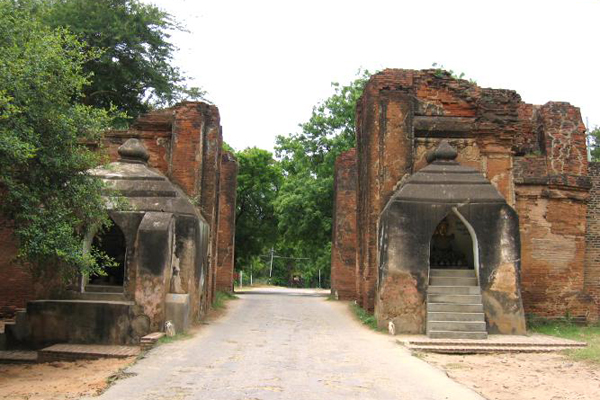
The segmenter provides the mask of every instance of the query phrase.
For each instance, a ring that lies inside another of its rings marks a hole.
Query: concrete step
[[[69,361],[81,359],[118,358],[136,357],[140,352],[140,346],[102,345],[76,344],[57,344],[38,351],[38,362]]]
[[[525,346],[521,347],[517,346],[463,346],[416,346],[410,345],[406,347],[410,350],[422,352],[449,354],[468,354],[513,353],[545,353],[558,352],[571,349],[570,347],[555,347],[533,346]]]
[[[486,332],[486,323],[483,321],[427,321],[427,331],[453,331],[482,332]]]
[[[104,293],[123,293],[124,291],[123,286],[105,285],[89,285],[85,286],[85,292],[88,293],[92,292],[97,293],[99,292]]]
[[[429,277],[476,277],[474,269],[430,269]]]
[[[427,299],[428,303],[443,303],[466,304],[482,304],[482,295],[469,295],[447,294],[428,294]]]
[[[428,337],[433,338],[437,338],[460,339],[479,339],[477,340],[487,339],[487,332],[478,332],[456,331],[428,331]]]
[[[127,301],[123,293],[112,293],[96,292],[98,293],[92,292],[87,292],[83,293],[79,293],[75,296],[77,300],[103,301]]]
[[[430,286],[478,286],[478,282],[476,277],[453,277],[435,276],[431,276],[430,279]]]
[[[0,364],[9,363],[36,363],[38,360],[38,355],[36,351],[27,351],[19,350],[1,351],[0,349]]]
[[[483,312],[470,313],[454,312],[427,312],[427,321],[485,321],[485,316]]]
[[[479,286],[429,286],[427,293],[430,294],[438,294],[459,295],[477,295],[481,294]]]
[[[454,312],[463,313],[478,313],[483,312],[483,304],[467,304],[445,303],[427,303],[427,312],[447,312],[456,313]]]

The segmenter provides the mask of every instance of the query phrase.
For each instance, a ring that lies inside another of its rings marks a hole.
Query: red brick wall
[[[238,163],[230,152],[223,152],[221,162],[219,213],[219,220],[218,241],[216,290],[225,291],[231,292],[233,288],[235,233],[236,199]]]
[[[34,298],[33,283],[30,275],[24,267],[14,262],[17,252],[17,243],[15,239],[12,235],[12,230],[4,220],[0,219],[0,308],[5,307],[25,307],[26,303]]]
[[[597,305],[600,304],[600,163],[594,162],[588,164],[588,173],[592,181],[592,187],[588,201],[586,232],[586,252],[584,278],[584,285],[587,292],[594,300]],[[595,314],[595,320],[600,319],[600,314]]]
[[[587,174],[586,148],[584,129],[578,109],[566,103],[548,103],[542,106],[526,105],[515,91],[481,88],[467,81],[453,79],[450,75],[437,71],[385,70],[371,78],[357,107],[357,238],[357,298],[364,308],[372,309],[377,281],[377,222],[381,211],[404,175],[412,173],[425,165],[425,154],[446,137],[459,151],[459,162],[479,169],[492,183],[521,216],[523,298],[526,311],[550,317],[569,315],[587,319],[598,310],[590,295],[597,271],[584,266],[585,244],[586,201],[590,184]],[[350,212],[337,207],[336,214]]]
[[[352,149],[341,154],[336,161],[335,166],[334,191],[334,208],[332,234],[331,283],[332,294],[343,300],[356,300],[357,285],[356,278],[356,216],[356,203],[357,199],[356,186],[357,175],[356,162],[356,149]]]
[[[216,285],[218,242],[219,210],[220,172],[222,144],[222,134],[217,113],[205,126],[204,142],[202,156],[203,161],[201,173],[201,185],[200,202],[202,213],[210,224],[211,236],[211,241],[209,249],[210,271],[208,278],[208,301],[212,303],[216,289]]]

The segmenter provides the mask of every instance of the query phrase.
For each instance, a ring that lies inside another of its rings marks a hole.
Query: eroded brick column
[[[219,218],[217,262],[216,290],[232,292],[233,288],[234,258],[235,236],[236,197],[238,164],[230,152],[223,152],[221,160],[219,214]]]
[[[600,163],[595,162],[588,165],[588,172],[592,182],[592,187],[588,201],[587,216],[586,243],[586,252],[584,278],[584,283],[586,291],[592,296],[596,305],[600,304]],[[590,321],[596,321],[600,318],[600,314],[590,315]]]
[[[357,277],[361,291],[359,300],[363,308],[373,311],[375,304],[375,294],[378,273],[377,258],[377,222],[380,214],[393,193],[394,187],[404,175],[412,171],[413,140],[412,133],[412,120],[414,113],[413,96],[389,90],[390,81],[394,81],[396,73],[390,70],[389,75],[384,72],[373,77],[365,88],[363,96],[357,109],[357,129],[358,211],[357,224],[358,228]]]
[[[196,200],[200,211],[210,226],[210,241],[209,245],[208,266],[206,270],[206,284],[203,289],[202,302],[202,309],[207,311],[214,297],[216,278],[218,226],[219,180],[221,157],[222,135],[219,112],[216,106],[198,102],[185,102],[175,108],[175,115],[173,123],[169,165],[169,178],[181,187],[191,198]]]
[[[334,200],[331,271],[331,286],[332,294],[343,300],[355,300],[357,292],[356,271],[356,244],[357,238],[356,234],[357,198],[356,187],[357,183],[356,156],[356,149],[352,149],[343,153],[336,159],[334,183]]]

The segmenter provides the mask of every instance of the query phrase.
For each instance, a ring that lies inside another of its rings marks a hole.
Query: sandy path
[[[126,359],[107,359],[90,361],[86,360],[71,362],[57,362],[38,364],[0,365],[0,400],[34,400],[77,399],[83,396],[94,395],[104,390],[107,385],[107,378],[120,369],[125,367],[133,362],[134,358]]]
[[[203,329],[194,338],[176,342],[153,349],[146,358],[127,370],[138,375],[118,382],[99,398],[103,400],[140,399],[225,399],[229,400],[304,399],[415,399],[482,400],[479,395],[448,378],[445,373],[419,359],[412,356],[389,336],[373,332],[360,325],[349,312],[347,304],[328,300],[312,291],[287,289],[261,289],[249,294],[240,295],[240,299],[229,303],[230,309],[226,315]]]
[[[421,357],[442,369],[451,377],[475,390],[491,400],[600,400],[600,367],[583,362],[576,362],[569,360],[565,355],[554,353],[546,354],[534,353],[530,354],[463,355],[422,354]]]

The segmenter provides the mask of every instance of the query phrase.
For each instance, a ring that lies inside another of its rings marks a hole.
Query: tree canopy
[[[89,271],[97,266],[93,258],[82,252],[83,226],[100,226],[108,222],[101,194],[101,183],[83,172],[99,164],[99,156],[81,144],[81,140],[96,140],[100,131],[109,125],[110,119],[107,111],[82,104],[83,91],[90,80],[83,67],[98,56],[97,52],[83,47],[76,37],[63,29],[51,29],[41,22],[34,11],[33,2],[15,2],[8,0],[0,0],[0,192],[2,196],[0,210],[4,223],[13,224],[20,246],[19,255],[31,265],[48,267],[65,266],[64,272]]]
[[[108,109],[113,105],[133,118],[154,107],[168,105],[185,98],[200,98],[203,94],[199,88],[188,88],[185,83],[187,79],[178,68],[172,65],[175,48],[169,41],[171,31],[184,29],[169,14],[155,6],[135,0],[37,0],[48,6],[47,10],[43,13],[45,22],[52,28],[61,27],[67,29],[85,44],[86,49],[100,49],[100,56],[86,60],[83,64],[83,72],[90,75],[90,84],[84,87],[82,100],[86,104]]]

